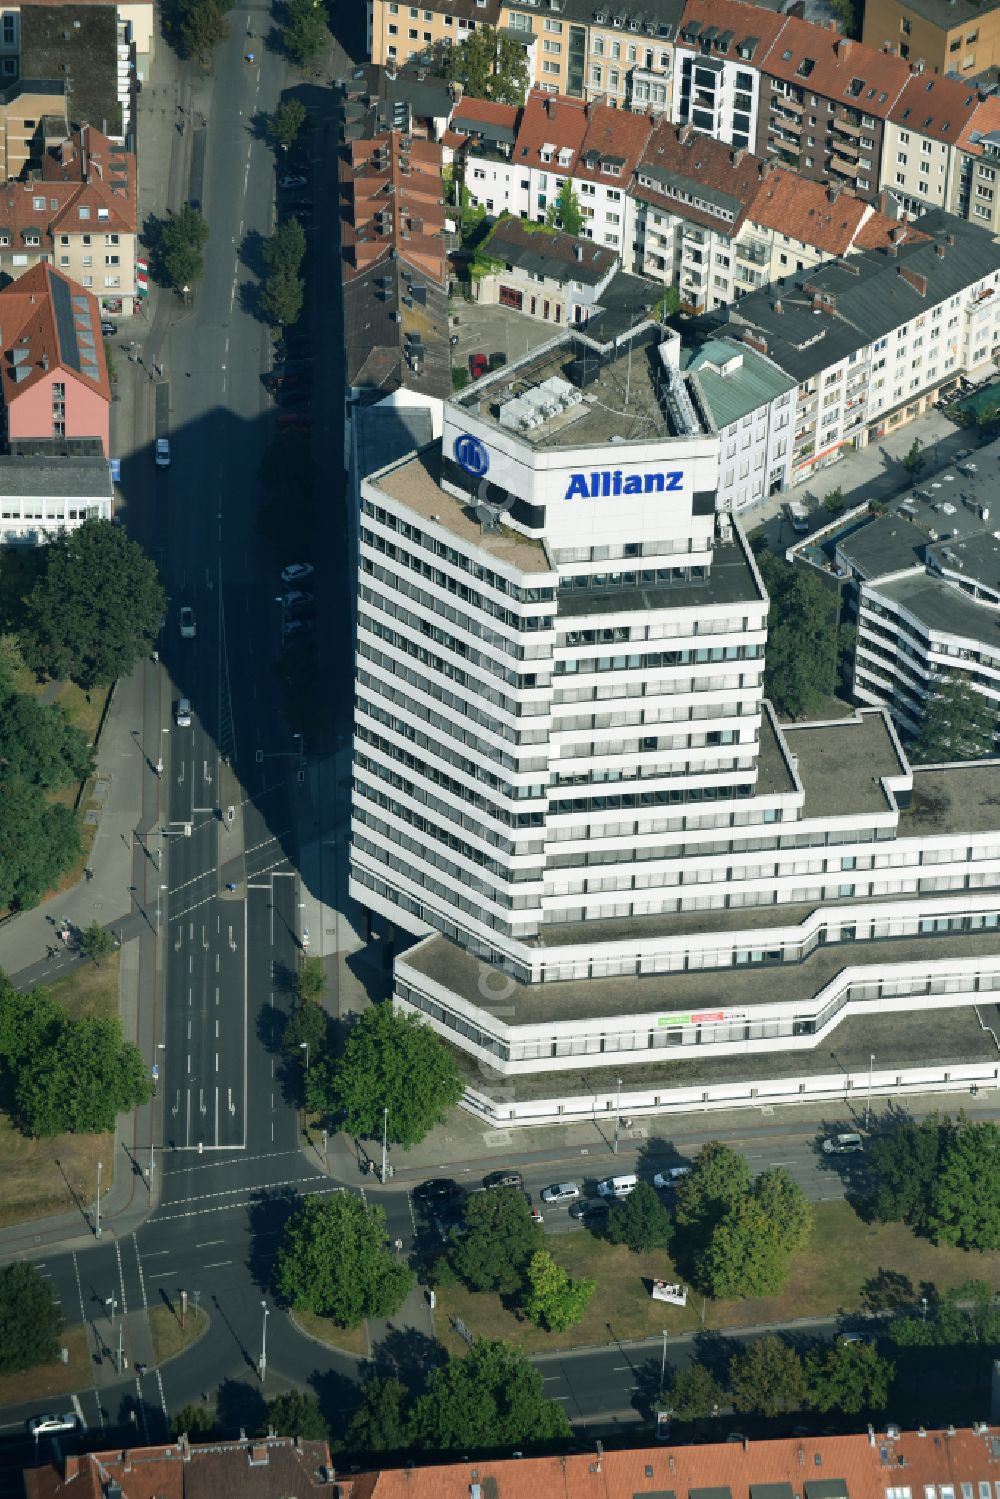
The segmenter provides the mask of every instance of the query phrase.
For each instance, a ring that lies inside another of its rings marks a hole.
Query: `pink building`
[[[27,439],[63,441],[76,438],[100,439],[104,455],[109,457],[110,383],[105,359],[99,306],[92,294],[50,266],[38,264],[0,292],[0,376],[8,442]]]

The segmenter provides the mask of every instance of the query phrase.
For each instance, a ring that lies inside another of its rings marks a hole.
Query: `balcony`
[[[860,149],[856,142],[849,140],[835,140],[832,144],[834,150],[838,153],[852,157],[857,158]]]
[[[842,159],[835,156],[831,159],[830,168],[831,171],[847,177],[853,179],[857,177],[860,169],[858,163]]]
[[[859,123],[855,123],[847,118],[838,116],[834,118],[833,126],[834,132],[841,133],[854,137],[859,137],[861,133],[862,128]]]
[[[769,264],[770,254],[767,246],[754,242],[748,242],[744,244],[737,245],[736,250],[737,259],[751,266],[765,266]]]

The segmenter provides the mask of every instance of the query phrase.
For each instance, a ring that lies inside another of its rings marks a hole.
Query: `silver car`
[[[554,1184],[542,1189],[540,1194],[542,1201],[555,1204],[567,1203],[578,1199],[581,1195],[579,1186],[574,1182]]]

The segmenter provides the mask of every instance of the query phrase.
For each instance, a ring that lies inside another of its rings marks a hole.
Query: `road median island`
[[[156,1365],[161,1365],[185,1352],[201,1339],[208,1330],[211,1321],[203,1309],[188,1306],[182,1327],[179,1314],[173,1304],[150,1307],[148,1317]]]
[[[338,1326],[333,1320],[305,1310],[298,1310],[289,1312],[291,1321],[297,1330],[314,1341],[343,1352],[367,1359],[370,1350],[366,1324],[358,1328],[349,1329]]]
[[[655,1337],[684,1335],[700,1329],[732,1330],[835,1317],[865,1310],[863,1287],[886,1269],[908,1278],[912,1285],[933,1284],[939,1293],[976,1278],[1000,1286],[1000,1252],[976,1253],[934,1244],[900,1224],[865,1224],[845,1201],[816,1204],[812,1233],[806,1247],[794,1256],[784,1289],[776,1296],[735,1301],[705,1301],[694,1291],[683,1309],[650,1298],[653,1279],[684,1279],[669,1255],[659,1250],[635,1255],[623,1246],[614,1246],[586,1230],[550,1237],[548,1245],[572,1278],[594,1277],[598,1288],[580,1323],[563,1333],[546,1333],[516,1311],[517,1299],[470,1291],[460,1283],[437,1288],[436,1326],[439,1338],[449,1352],[460,1353],[467,1346],[453,1325],[456,1320],[477,1337],[503,1338],[529,1354]]]

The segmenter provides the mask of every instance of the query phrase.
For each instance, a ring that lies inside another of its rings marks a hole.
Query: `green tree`
[[[839,486],[824,497],[823,502],[824,508],[831,514],[835,514],[844,508],[844,499],[842,487]]]
[[[791,1255],[804,1246],[810,1234],[813,1220],[813,1209],[785,1167],[771,1167],[758,1176],[753,1187],[753,1194],[777,1228],[781,1245],[786,1254]]]
[[[919,1122],[907,1120],[871,1142],[867,1153],[869,1178],[873,1185],[868,1204],[873,1217],[882,1222],[901,1221],[918,1230],[927,1230],[934,1186],[946,1152],[952,1128],[949,1119],[933,1114]]]
[[[926,699],[922,721],[917,734],[909,747],[912,759],[921,763],[935,763],[986,758],[994,754],[994,737],[997,727],[997,713],[987,699],[960,678],[944,679],[939,688]]]
[[[659,321],[664,321],[677,314],[680,308],[680,291],[676,285],[670,285],[664,291],[654,309],[654,315]]]
[[[81,932],[79,940],[79,950],[84,956],[93,960],[96,966],[100,966],[100,959],[108,955],[114,950],[116,945],[115,938],[111,931],[104,928],[95,920]]]
[[[806,1390],[801,1360],[795,1350],[771,1334],[754,1340],[731,1360],[729,1372],[733,1406],[737,1411],[772,1417],[784,1411],[801,1408]]]
[[[304,955],[300,957],[295,980],[295,994],[300,1005],[310,1002],[320,1002],[325,992],[327,981],[323,959],[315,955]]]
[[[524,102],[529,86],[528,66],[521,46],[516,39],[492,26],[478,27],[464,42],[441,50],[437,58],[437,69],[441,77],[461,84],[466,95],[518,106]]]
[[[44,986],[29,992],[18,991],[4,975],[0,973],[0,1061],[13,1072],[27,1063],[35,1052],[51,1044],[66,1021],[65,1013]]]
[[[25,600],[25,623],[19,635],[26,659],[40,676],[71,679],[85,689],[106,685],[127,674],[155,640],[166,599],[154,564],[122,528],[94,518],[52,540],[46,547],[42,573]]]
[[[209,63],[214,48],[230,36],[230,27],[219,0],[180,0],[179,15],[179,33],[184,54],[205,66]]]
[[[915,436],[911,446],[902,460],[902,464],[907,474],[911,478],[917,476],[924,466],[925,460],[921,452],[921,440]]]
[[[787,1272],[787,1258],[782,1250],[778,1229],[755,1196],[749,1195],[732,1206],[716,1226],[706,1247],[696,1258],[694,1279],[700,1290],[716,1299],[744,1299],[774,1294],[781,1288]]]
[[[681,1421],[693,1421],[713,1416],[718,1413],[726,1398],[724,1390],[705,1366],[699,1363],[689,1363],[675,1372],[669,1396],[664,1402],[664,1408],[669,1408]]]
[[[276,1262],[276,1282],[282,1296],[294,1307],[331,1318],[341,1327],[357,1327],[367,1318],[394,1315],[414,1283],[414,1273],[386,1249],[386,1221],[383,1209],[349,1193],[338,1193],[329,1197],[309,1197],[286,1223]]]
[[[612,1204],[608,1217],[606,1235],[612,1244],[626,1244],[635,1254],[657,1249],[665,1249],[669,1244],[674,1230],[671,1215],[660,1199],[655,1188],[648,1182],[640,1181],[630,1195],[623,1200]]]
[[[311,1063],[319,1059],[329,1043],[330,1024],[328,1016],[319,1004],[306,1001],[297,1004],[282,1033],[282,1048],[294,1058],[302,1061],[303,1043],[308,1043]]]
[[[770,599],[768,646],[765,665],[765,692],[781,715],[793,718],[807,717],[821,708],[826,697],[835,691],[837,680],[837,605],[835,596],[812,573],[792,565],[764,550],[756,555],[757,564]]]
[[[830,0],[830,5],[841,32],[849,38],[860,38],[860,29],[857,7],[854,0]]]
[[[266,265],[271,272],[283,271],[297,273],[305,256],[306,246],[305,232],[299,221],[293,216],[280,224],[273,235],[265,242],[262,253]]]
[[[408,1408],[409,1390],[398,1378],[376,1376],[367,1380],[362,1387],[361,1404],[354,1413],[348,1426],[344,1447],[351,1453],[390,1454],[404,1452],[411,1444]]]
[[[215,1417],[207,1407],[199,1404],[187,1404],[178,1409],[171,1418],[170,1429],[174,1438],[184,1435],[191,1437],[206,1436],[215,1431],[216,1425]]]
[[[927,1227],[936,1240],[967,1250],[988,1251],[1000,1248],[1000,1129],[993,1121],[976,1122],[960,1119],[957,1128],[949,1132],[942,1163],[933,1184]]]
[[[530,1206],[522,1192],[514,1188],[500,1187],[473,1194],[468,1200],[465,1212],[463,1235],[454,1237],[449,1249],[448,1258],[455,1272],[468,1287],[475,1291],[494,1291],[506,1296],[520,1289],[530,1258],[544,1247],[544,1233],[540,1225],[533,1221]]]
[[[273,141],[287,148],[294,144],[305,127],[308,117],[308,113],[304,104],[299,98],[293,96],[283,99],[268,118],[268,131]]]
[[[863,1411],[880,1411],[886,1408],[896,1365],[891,1360],[880,1355],[874,1345],[862,1340],[846,1341],[839,1340],[824,1348],[813,1350],[807,1355],[805,1369],[809,1403],[821,1412],[837,1411],[849,1415],[856,1415]]]
[[[313,61],[323,49],[329,39],[325,17],[325,11],[320,0],[286,0],[287,21],[282,34],[282,39],[287,55],[296,63],[303,66]]]
[[[0,1269],[0,1373],[22,1372],[39,1365],[55,1361],[59,1352],[59,1338],[65,1324],[60,1303],[53,1297],[51,1285],[29,1261],[18,1261]]]
[[[179,292],[191,287],[199,280],[203,272],[203,253],[209,235],[208,227],[200,212],[190,204],[185,204],[177,213],[169,212],[160,229],[158,265],[166,285]],[[203,0],[204,5],[215,6],[215,0]]]
[[[535,1324],[553,1332],[563,1332],[580,1321],[596,1288],[596,1281],[590,1278],[572,1279],[564,1268],[556,1262],[548,1250],[540,1250],[533,1255],[527,1267],[524,1306],[525,1313]]]
[[[424,1391],[414,1403],[412,1426],[414,1445],[427,1452],[467,1452],[482,1448],[520,1449],[570,1436],[570,1426],[560,1403],[545,1398],[542,1375],[523,1354],[506,1342],[478,1339],[464,1357],[451,1356],[446,1364],[433,1369],[427,1376]]]
[[[549,205],[546,214],[546,224],[551,228],[557,228],[573,236],[580,236],[583,224],[583,218],[578,198],[570,178],[566,178],[555,201]]]
[[[62,705],[47,706],[32,694],[13,692],[0,701],[0,765],[5,775],[19,776],[32,784],[47,790],[59,789],[84,779],[92,768],[93,756],[85,735],[74,725]]]
[[[342,1057],[327,1068],[322,1065],[316,1070],[317,1093],[331,1112],[344,1112],[344,1126],[353,1136],[373,1138],[383,1133],[383,1108],[388,1108],[388,1140],[408,1148],[422,1140],[431,1128],[443,1121],[462,1096],[463,1085],[454,1060],[436,1034],[414,1015],[396,1015],[390,1000],[369,1007],[350,1031]]]
[[[48,1043],[33,1050],[28,1063],[18,1068],[14,1089],[14,1117],[23,1132],[38,1139],[64,1132],[93,1133],[112,1131],[118,1114],[148,1102],[153,1087],[145,1061],[135,1045],[123,1039],[118,1018],[85,1017],[74,1021],[66,1020]]]
[[[17,776],[0,774],[0,907],[15,911],[31,908],[56,885],[62,873],[77,861],[82,848],[78,815],[69,807],[49,802],[42,789]]]
[[[730,1207],[746,1195],[750,1186],[749,1168],[744,1157],[719,1141],[710,1141],[703,1146],[696,1157],[689,1175],[682,1180],[675,1193],[675,1213],[678,1226],[684,1230],[685,1245],[691,1253],[707,1244],[715,1227]]]
[[[262,1424],[259,1435],[267,1435],[271,1430],[277,1436],[300,1437],[308,1440],[327,1441],[330,1434],[328,1426],[321,1413],[315,1396],[292,1388],[278,1395],[267,1404],[267,1419]]]

